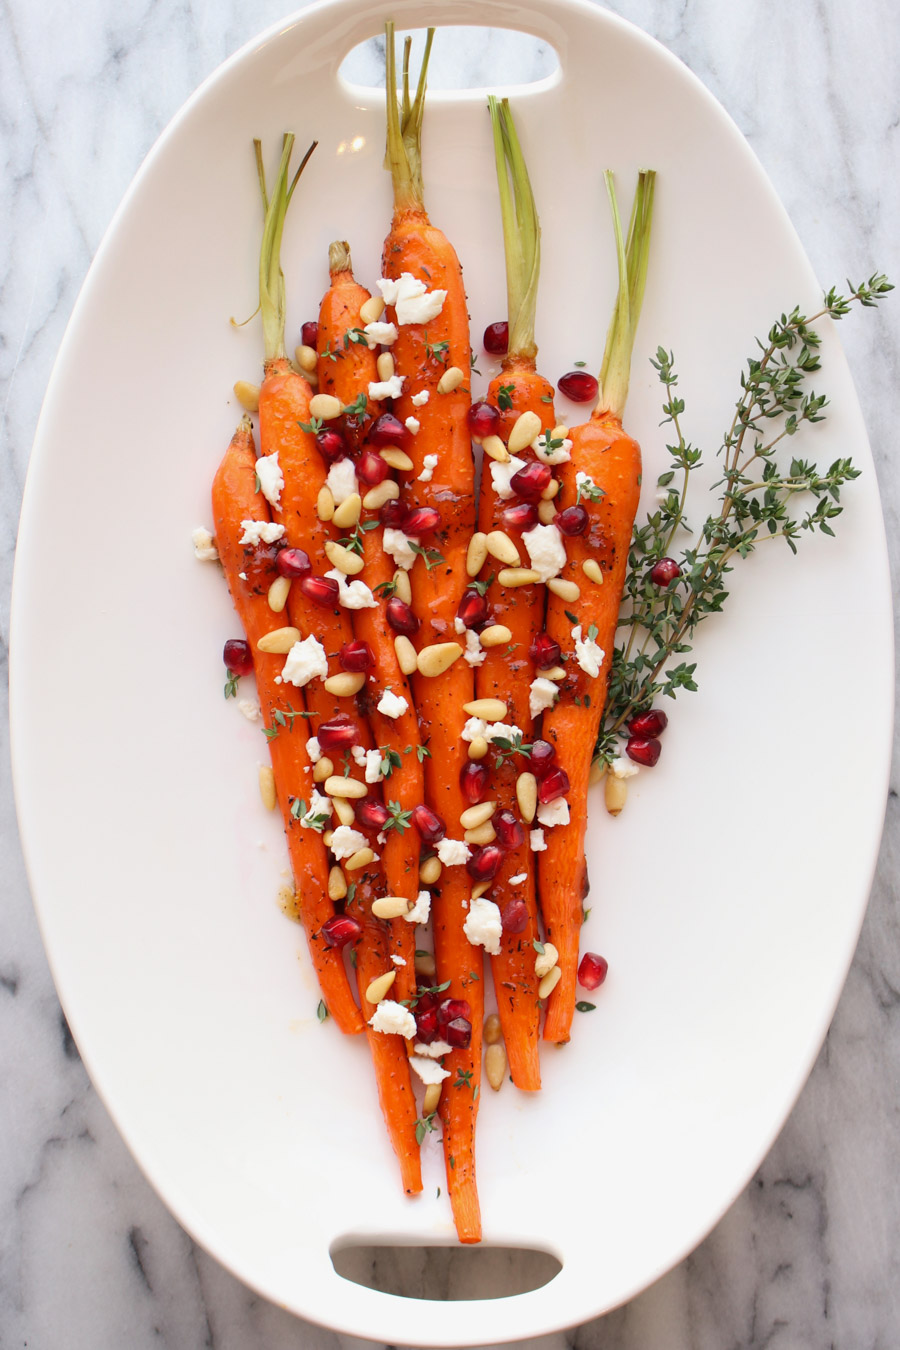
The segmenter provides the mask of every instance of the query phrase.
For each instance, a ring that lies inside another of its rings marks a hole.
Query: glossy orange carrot
[[[575,1001],[582,904],[587,888],[584,848],[588,778],[605,697],[641,479],[640,446],[622,430],[622,417],[627,397],[631,356],[646,279],[655,174],[640,173],[627,241],[623,241],[611,174],[606,175],[614,222],[619,270],[619,290],[600,375],[600,399],[589,421],[571,430],[572,460],[563,466],[561,498],[568,506],[580,498],[590,518],[585,532],[566,540],[568,560],[562,576],[580,587],[578,600],[549,595],[546,627],[568,658],[557,704],[544,714],[544,734],[557,748],[558,763],[568,775],[570,823],[547,831],[545,851],[539,854],[539,875],[542,909],[547,935],[558,950],[561,978],[549,997],[544,1036],[558,1043],[569,1039]],[[601,583],[584,572],[584,564],[599,564]]]

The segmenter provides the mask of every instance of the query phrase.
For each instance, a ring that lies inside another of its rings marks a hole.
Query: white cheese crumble
[[[368,382],[368,395],[371,400],[378,401],[400,398],[405,377],[395,374],[387,380]]]
[[[580,624],[572,629],[572,635],[575,645],[575,653],[578,664],[582,670],[588,675],[595,678],[599,675],[605,654],[593,638],[582,639],[582,628]]]
[[[243,532],[239,542],[243,545],[257,546],[260,542],[273,543],[281,539],[286,531],[284,525],[266,521],[255,521],[251,519],[246,519],[241,521]]]
[[[385,690],[376,706],[378,711],[390,718],[396,720],[408,709],[408,701],[404,696],[395,694],[390,690]]]
[[[609,765],[609,770],[615,778],[624,779],[628,779],[637,775],[639,771],[638,766],[629,759],[624,756],[620,756],[612,759]]]
[[[331,800],[314,789],[305,814],[300,817],[300,823],[302,827],[321,831],[323,827],[320,823],[313,823],[316,817],[330,818],[332,814],[332,804]]]
[[[485,897],[480,897],[471,901],[468,914],[464,923],[464,932],[470,944],[482,946],[490,955],[498,955],[500,950],[500,939],[502,932],[502,924],[500,910],[496,903]]]
[[[246,572],[241,571],[238,575],[241,580],[245,582],[249,581]]]
[[[515,495],[514,491],[510,485],[510,481],[513,475],[525,466],[525,461],[514,455],[505,464],[492,460],[489,465],[493,489],[500,499],[507,500]]]
[[[365,835],[350,826],[338,825],[332,834],[330,848],[336,860],[340,861],[349,857],[359,850],[368,846],[368,841]]]
[[[482,665],[486,658],[487,652],[482,647],[478,633],[471,629],[466,629],[466,649],[464,655],[464,659],[469,665],[474,667]]]
[[[409,539],[402,530],[391,527],[386,527],[383,532],[383,548],[392,558],[396,566],[409,570],[413,565],[417,556],[411,547]]]
[[[401,957],[396,955],[392,955],[391,960],[394,965],[399,967],[406,966],[407,963],[405,959]]]
[[[409,1066],[426,1086],[438,1084],[450,1076],[449,1070],[445,1069],[432,1058],[428,1058],[413,1053],[409,1058]]]
[[[418,419],[411,415],[405,419],[405,425],[412,435],[416,435],[420,429],[420,423]]]
[[[394,306],[398,324],[403,325],[428,322],[440,313],[447,294],[446,290],[435,289],[429,292],[424,283],[407,272],[403,272],[399,279],[380,278],[376,283],[387,305]]]
[[[358,492],[358,483],[353,460],[345,457],[332,463],[329,468],[326,480],[326,484],[331,492],[335,505],[340,505],[348,498]]]
[[[381,750],[377,748],[373,748],[364,752],[365,766],[365,773],[364,775],[366,784],[375,784],[380,782],[382,777],[381,773],[382,755]]]
[[[423,889],[418,893],[415,905],[403,916],[408,923],[423,924],[427,922],[430,914],[431,896],[429,891]]]
[[[566,554],[563,538],[557,526],[550,524],[539,524],[528,531],[523,532],[522,539],[528,552],[532,568],[538,572],[541,581],[545,582],[558,575],[566,562]]]
[[[590,498],[595,494],[600,492],[592,478],[585,472],[578,470],[575,477],[576,488],[580,490],[582,494]]]
[[[456,866],[465,864],[471,855],[471,850],[465,842],[445,837],[436,844],[436,852],[442,864],[446,866]]]
[[[434,470],[438,462],[438,458],[437,454],[429,454],[424,457],[422,472],[417,476],[417,481],[428,482],[432,480]],[[407,425],[409,425],[409,421],[415,419],[407,419]],[[420,429],[418,423],[416,429]],[[415,403],[415,397],[412,401]]]
[[[529,835],[530,850],[534,852],[545,851],[547,847],[543,829],[538,828],[530,830]]]
[[[193,531],[191,535],[195,558],[200,561],[217,561],[219,556],[212,533],[204,527],[198,526]],[[426,457],[426,464],[428,458],[437,458],[435,457]]]
[[[523,872],[509,878],[509,884],[514,885],[518,885],[524,883],[527,879],[527,872]]]
[[[411,402],[413,406],[420,407],[425,405],[429,401],[430,395],[430,390],[424,389],[411,397]],[[426,465],[427,463],[427,456],[426,458]]]
[[[287,655],[282,672],[282,679],[291,683],[296,687],[303,687],[314,677],[327,678],[328,672],[327,657],[323,646],[313,634],[306,638],[294,643]]]
[[[336,579],[338,586],[338,602],[343,607],[354,610],[377,607],[377,602],[370,588],[360,579],[351,580],[337,568],[324,572],[326,578]]]
[[[306,745],[306,751],[311,763],[314,764],[318,763],[322,756],[322,752],[318,738],[314,736],[307,738]]]
[[[537,810],[537,820],[541,826],[550,827],[568,824],[570,819],[569,805],[565,798],[561,797],[545,804],[539,804]]]
[[[467,631],[466,626],[462,619],[457,616],[454,619],[454,629],[457,634],[462,635]]]
[[[281,503],[281,494],[284,488],[284,476],[278,462],[278,451],[272,454],[258,458],[256,462],[256,473],[259,483],[259,489],[270,504],[275,508],[279,508]]]
[[[570,453],[573,442],[569,439],[563,439],[559,445],[555,443],[549,433],[541,433],[532,443],[532,447],[539,459],[548,464],[555,465],[567,462],[572,458]]]
[[[379,321],[366,324],[363,329],[367,339],[367,347],[372,351],[377,345],[392,346],[398,336],[398,330],[394,323]]]
[[[414,1052],[418,1055],[433,1059],[439,1058],[451,1052],[452,1046],[445,1041],[440,1040],[436,1040],[428,1044],[421,1043],[417,1042],[414,1047]]]
[[[480,737],[490,741],[497,739],[508,739],[512,741],[516,736],[522,737],[523,733],[515,724],[507,724],[503,722],[487,723],[482,718],[470,717],[464,725],[461,738],[465,741],[471,742]]]
[[[351,747],[351,754],[354,761],[358,766],[363,766],[366,762],[366,755],[367,753],[364,747],[357,745]]]
[[[538,677],[530,684],[529,699],[529,710],[532,718],[536,717],[544,710],[553,707],[559,691],[557,685],[552,681],[544,677]]]
[[[374,1013],[368,1024],[377,1032],[400,1035],[406,1038],[414,1037],[416,1033],[416,1025],[415,1018],[411,1012],[401,1004],[393,1000],[385,999],[378,1004]]]
[[[246,717],[248,721],[255,721],[259,718],[261,710],[258,701],[253,699],[239,699],[237,705],[238,709]]]

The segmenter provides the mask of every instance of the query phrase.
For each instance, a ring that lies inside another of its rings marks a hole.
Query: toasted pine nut
[[[580,589],[576,582],[558,577],[550,579],[546,584],[548,589],[560,598],[569,602],[576,602],[580,596]]]
[[[467,576],[475,577],[481,569],[488,555],[486,536],[483,532],[477,532],[472,535],[467,548],[466,565]]]
[[[550,482],[541,494],[542,500],[551,501],[555,498],[559,491],[560,485],[559,480],[555,478],[551,478]]]
[[[337,697],[350,697],[359,692],[365,683],[365,673],[341,672],[322,681],[325,691]]]
[[[279,576],[271,584],[267,594],[268,606],[273,612],[280,613],[284,610],[290,589],[291,583],[290,578]]]
[[[346,575],[356,575],[363,570],[364,560],[360,555],[330,539],[324,546],[324,550],[328,559],[338,570]]]
[[[492,647],[502,645],[511,642],[512,634],[509,628],[501,624],[495,624],[483,629],[479,635],[482,647]]]
[[[396,971],[390,970],[373,980],[368,986],[365,992],[366,999],[369,1003],[376,1004],[382,1000],[395,981]]]
[[[300,369],[307,374],[317,369],[317,353],[313,347],[306,345],[300,345],[295,350],[295,360]]]
[[[330,868],[328,879],[328,895],[331,900],[336,901],[342,899],[346,896],[348,889],[345,877],[340,866],[335,865]]]
[[[314,391],[318,390],[319,384],[317,370],[312,370],[314,371],[303,372],[305,378],[311,389]]]
[[[397,635],[394,640],[394,647],[400,669],[405,676],[417,671],[417,654],[415,648],[409,638],[404,635]]]
[[[272,630],[258,639],[257,644],[257,650],[268,653],[285,654],[289,652],[295,643],[301,641],[301,632],[296,628],[287,626]]]
[[[383,352],[379,354],[376,363],[376,369],[379,381],[387,381],[391,379],[395,372],[394,358],[390,352]]]
[[[566,676],[566,672],[563,666],[554,666],[541,671],[541,675],[545,678],[558,682],[564,680]]]
[[[324,832],[322,836],[323,842],[326,847],[331,847],[334,831],[329,829]]]
[[[474,699],[463,705],[463,711],[469,715],[489,722],[502,721],[508,713],[507,704],[502,700],[494,698]]]
[[[488,741],[483,737],[477,736],[469,743],[468,758],[475,761],[481,760],[487,755],[489,747]]]
[[[562,977],[562,972],[559,966],[555,965],[541,980],[538,986],[538,998],[545,999],[550,995]]]
[[[379,451],[382,458],[390,467],[400,470],[409,471],[414,467],[413,462],[407,454],[398,448],[389,446]]]
[[[483,1029],[483,1034],[484,1042],[488,1045],[498,1044],[502,1039],[502,1029],[500,1019],[497,1013],[491,1013],[485,1019]]]
[[[335,396],[328,394],[318,393],[311,398],[309,406],[310,417],[327,421],[333,420],[342,414],[342,402]]]
[[[351,493],[340,505],[336,506],[332,519],[335,526],[342,529],[354,526],[358,521],[362,503],[359,493]]]
[[[465,843],[480,846],[493,842],[497,837],[496,832],[491,821],[485,823],[473,828],[465,829],[463,837]]]
[[[605,779],[604,790],[605,803],[608,813],[613,816],[620,814],[627,800],[628,784],[626,779],[616,777],[614,774],[607,774]]]
[[[362,505],[367,510],[377,510],[388,501],[399,497],[399,486],[395,480],[388,478],[370,489],[363,498]]]
[[[362,325],[379,321],[385,309],[385,303],[382,297],[373,295],[361,305],[359,315]]]
[[[490,890],[492,882],[486,882],[488,881],[477,884],[472,890],[471,899],[476,900],[480,898]]]
[[[427,977],[432,980],[436,974],[436,963],[432,953],[423,951],[417,951],[415,958],[415,971],[417,975]]]
[[[508,439],[507,445],[510,455],[514,455],[529,446],[542,431],[541,418],[534,412],[530,410],[521,414],[513,426]]]
[[[602,585],[604,581],[603,573],[596,559],[590,558],[582,562],[582,572],[595,584]]]
[[[487,1046],[485,1053],[485,1075],[493,1091],[499,1091],[506,1076],[508,1062],[505,1047],[501,1041]]]
[[[313,781],[317,783],[323,782],[334,774],[334,765],[332,760],[326,756],[322,756],[313,768]]]
[[[500,562],[509,566],[518,567],[521,562],[521,557],[518,549],[511,539],[503,531],[495,530],[487,534],[486,539],[487,551]]]
[[[257,412],[259,408],[260,386],[250,382],[238,380],[233,387],[233,391],[238,401],[245,410],[252,413]]]
[[[540,523],[545,524],[551,524],[557,513],[555,503],[551,500],[541,500],[538,504],[538,515]]]
[[[269,810],[274,810],[277,802],[274,773],[271,765],[260,765],[258,773],[258,780],[260,795],[264,806]]]
[[[474,829],[492,817],[497,805],[496,801],[485,801],[464,809],[459,818],[461,826],[465,829]]]
[[[341,825],[352,826],[355,822],[355,814],[352,806],[349,801],[339,797],[332,798],[333,812]]]
[[[463,649],[457,641],[432,644],[421,649],[417,656],[417,664],[418,672],[424,676],[432,678],[444,673],[463,653]]]
[[[360,799],[366,796],[368,792],[368,788],[364,781],[342,775],[332,775],[324,780],[324,789],[327,795],[334,798]]]
[[[437,385],[437,391],[440,395],[452,392],[458,388],[462,384],[465,379],[465,374],[458,366],[451,366],[446,369],[440,379]]]
[[[424,860],[421,864],[419,870],[419,878],[422,883],[428,885],[432,885],[436,883],[440,877],[442,870],[442,865],[439,858],[435,855]]]
[[[335,509],[335,504],[331,490],[327,485],[323,485],[318,492],[316,507],[317,515],[320,521],[325,522],[332,520]]]
[[[412,599],[411,586],[408,572],[405,569],[399,568],[393,573],[394,594],[406,603],[410,605]]]
[[[540,575],[536,570],[519,567],[514,568],[502,568],[497,579],[501,586],[511,588],[534,584],[540,581]]]
[[[432,1114],[436,1111],[440,1101],[441,1095],[441,1084],[430,1084],[426,1089],[423,1102],[423,1115],[426,1116]]]
[[[535,775],[529,771],[519,774],[516,783],[516,797],[524,821],[529,824],[534,820],[537,806],[537,781]]]
[[[406,914],[410,907],[407,898],[402,896],[384,896],[372,901],[371,911],[375,916],[384,919],[392,919]]]
[[[560,424],[552,429],[550,435],[550,439],[558,439],[563,440],[569,438],[569,429],[565,424]]]
[[[498,463],[508,463],[511,457],[501,438],[496,435],[490,435],[482,440],[482,448],[485,454]]]
[[[554,944],[548,942],[544,944],[544,949],[543,953],[538,953],[535,962],[535,973],[540,980],[558,964],[559,954]]]
[[[588,782],[590,787],[600,782],[607,772],[607,762],[599,758],[592,760],[590,768]]]
[[[372,863],[375,859],[375,855],[372,849],[367,847],[358,850],[346,860],[344,866],[347,871],[353,871],[362,869]]]

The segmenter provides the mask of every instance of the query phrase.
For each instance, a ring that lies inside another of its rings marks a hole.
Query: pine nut
[[[507,445],[510,455],[514,455],[529,446],[542,431],[541,418],[534,412],[530,410],[521,414],[513,426],[508,439]]]
[[[406,603],[411,604],[412,598],[410,578],[408,572],[404,569],[398,568],[393,575],[394,594]]]
[[[359,493],[352,493],[339,505],[335,509],[332,519],[335,526],[342,529],[355,526],[359,519],[362,503]]]
[[[289,652],[295,643],[301,641],[301,632],[296,628],[287,626],[272,630],[258,639],[257,644],[257,650],[268,653],[285,654]]]
[[[310,418],[320,419],[324,421],[330,421],[341,415],[342,409],[341,401],[333,395],[318,393],[311,398],[309,406]]]
[[[558,439],[563,440],[569,438],[569,429],[565,424],[560,424],[552,429],[550,435],[550,439]]]
[[[519,774],[516,783],[516,794],[517,800],[523,820],[529,824],[534,820],[537,807],[537,781],[535,775],[529,771]]]
[[[330,868],[328,879],[328,896],[332,901],[336,901],[345,898],[348,890],[347,884],[341,866],[335,865]]]
[[[434,979],[436,975],[436,963],[433,954],[429,952],[417,951],[415,958],[415,971],[417,975],[426,977],[430,980]]]
[[[303,372],[305,378],[311,389],[314,391],[318,390],[319,384],[317,371],[313,370],[308,372]]]
[[[607,772],[607,762],[599,758],[592,760],[590,768],[588,781],[589,786],[593,786],[600,782]]]
[[[362,326],[379,321],[385,309],[385,303],[382,297],[373,295],[362,304],[360,308],[359,315]]]
[[[543,953],[538,953],[535,962],[535,973],[540,980],[546,975],[558,964],[559,954],[554,944],[548,942],[544,944],[544,949]]]
[[[404,635],[397,635],[394,640],[394,647],[400,669],[405,676],[417,671],[417,654],[415,648],[409,638]]]
[[[382,459],[391,467],[400,470],[409,471],[414,467],[413,462],[407,454],[398,448],[389,446],[379,451]]]
[[[273,811],[277,803],[274,773],[271,766],[261,765],[258,772],[258,782],[261,799],[265,808]]]
[[[472,889],[471,900],[476,900],[480,898],[490,890],[492,882],[486,882],[480,883]]]
[[[391,970],[373,980],[368,986],[365,992],[366,1000],[372,1004],[378,1004],[385,996],[395,981],[397,971]]]
[[[345,775],[332,775],[324,781],[324,789],[326,794],[334,798],[360,799],[366,796],[368,792],[368,786],[362,781]]]
[[[465,379],[465,374],[458,366],[451,366],[445,370],[437,385],[437,392],[440,394],[446,394],[454,391],[462,384]]]
[[[562,972],[560,967],[556,965],[542,978],[538,986],[538,997],[545,1000],[554,990],[562,977]]]
[[[440,1101],[441,1093],[441,1084],[430,1084],[426,1089],[423,1101],[423,1115],[427,1116],[434,1113],[437,1109]]]
[[[323,485],[318,492],[316,507],[317,515],[320,521],[325,522],[332,520],[335,509],[335,504],[331,490],[327,485]]]
[[[545,501],[552,501],[558,494],[560,486],[559,480],[555,478],[551,478],[550,482],[541,494],[541,499]]]
[[[488,1045],[498,1044],[502,1038],[502,1027],[498,1013],[491,1013],[485,1018],[483,1030],[483,1034],[484,1042]]]
[[[596,559],[590,558],[582,562],[582,570],[585,575],[590,580],[596,584],[602,585],[604,581],[603,573]]]
[[[300,369],[306,373],[316,371],[318,358],[315,349],[307,345],[300,345],[295,350],[295,360]]]
[[[442,872],[442,865],[440,859],[435,855],[424,860],[421,864],[419,870],[419,878],[422,883],[426,885],[434,885],[439,879]]]
[[[487,755],[489,747],[488,741],[483,737],[477,736],[469,743],[468,756],[470,760],[477,761],[481,760]]]
[[[323,687],[325,691],[337,697],[351,697],[360,691],[365,683],[365,673],[342,672],[323,680]]]
[[[379,354],[376,363],[376,369],[379,381],[387,381],[391,379],[395,372],[394,358],[390,352],[383,352]]]
[[[355,813],[352,806],[349,801],[339,797],[332,798],[333,812],[340,824],[347,826],[351,826],[355,824]]]
[[[459,820],[461,826],[465,829],[474,829],[490,819],[493,815],[497,805],[496,801],[484,801],[468,808],[461,813]]]
[[[418,672],[426,677],[433,678],[445,672],[463,653],[463,649],[457,641],[432,644],[423,648],[418,652],[417,661]]]
[[[473,828],[466,829],[463,836],[465,843],[481,846],[491,843],[496,839],[497,835],[492,823],[490,821]]]
[[[270,585],[267,595],[269,609],[276,613],[281,613],[285,608],[291,584],[290,578],[279,576]]]
[[[572,603],[580,599],[580,589],[576,582],[556,577],[551,579],[546,583],[549,590],[563,600]]]
[[[538,505],[538,515],[540,523],[545,524],[551,524],[557,513],[555,503],[551,500],[541,500]]]
[[[367,846],[357,851],[346,860],[344,866],[347,871],[354,871],[362,869],[375,861],[375,855],[372,849]]]
[[[322,840],[326,847],[330,847],[333,839],[333,830],[328,829],[322,834]]]
[[[563,666],[554,666],[541,671],[541,675],[545,678],[558,682],[563,681],[566,677],[566,672]]]
[[[508,463],[511,457],[508,450],[499,436],[492,434],[487,437],[481,442],[483,451],[487,455],[493,460],[499,463]]]
[[[363,570],[364,560],[360,555],[334,541],[330,540],[325,543],[324,550],[327,558],[339,571],[346,575],[356,575]]]
[[[471,538],[467,547],[466,566],[467,576],[472,577],[477,576],[488,556],[486,536],[483,532],[476,532]]]
[[[613,816],[620,814],[627,800],[628,788],[627,780],[617,777],[613,774],[606,774],[604,789],[605,805],[609,814]]]
[[[496,624],[483,629],[479,635],[482,647],[488,648],[509,643],[512,639],[512,631],[504,625]]]
[[[399,498],[399,486],[395,480],[388,478],[368,491],[363,498],[362,505],[367,510],[379,510],[387,501]]]
[[[474,699],[463,705],[463,710],[470,716],[490,722],[500,721],[504,719],[507,714],[507,705],[503,700],[492,698]]]
[[[260,389],[258,385],[246,381],[238,380],[233,387],[233,391],[238,401],[245,410],[252,413],[258,412],[259,407]]]
[[[334,765],[332,760],[326,756],[322,756],[313,768],[313,781],[317,783],[323,782],[334,774]]]
[[[540,574],[535,570],[519,567],[517,568],[502,568],[498,575],[498,581],[501,586],[511,588],[534,584],[540,581]]]
[[[485,1075],[491,1088],[495,1091],[499,1091],[505,1079],[508,1065],[506,1051],[503,1042],[488,1045],[485,1052]]]
[[[502,531],[496,530],[487,534],[486,539],[487,551],[500,562],[513,567],[518,567],[521,562],[521,556],[513,541]]]
[[[402,896],[385,896],[377,899],[372,902],[371,910],[372,914],[381,919],[392,919],[405,915],[410,907],[407,898]]]

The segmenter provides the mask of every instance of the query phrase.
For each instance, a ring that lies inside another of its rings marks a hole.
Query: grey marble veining
[[[632,1302],[590,1325],[532,1344],[586,1350],[889,1350],[900,1343],[900,931],[894,902],[900,837],[896,794],[892,791],[882,852],[862,938],[835,1019],[806,1089],[760,1171],[703,1244],[683,1263]],[[40,1350],[194,1350],[282,1350],[355,1344],[296,1319],[253,1294],[190,1241],[144,1181],[91,1087],[61,1015],[37,932],[18,846],[11,789],[5,773],[0,800],[4,880],[0,933],[0,1344]],[[43,390],[81,281],[112,212],[157,134],[200,80],[251,35],[283,14],[274,0],[87,1],[79,7],[6,0],[0,46],[0,134],[4,151],[0,371],[4,393],[0,471],[0,634],[6,663],[9,591],[19,501]],[[680,55],[734,116],[769,172],[824,283],[877,267],[898,274],[900,26],[891,0],[725,5],[715,0],[617,0],[611,5]],[[898,302],[876,314],[847,321],[842,332],[872,438],[895,568],[900,490],[893,431],[898,423]],[[481,84],[545,74],[550,54],[498,34],[488,41],[456,40],[436,55],[435,84]],[[353,78],[378,81],[378,48],[353,57]]]

